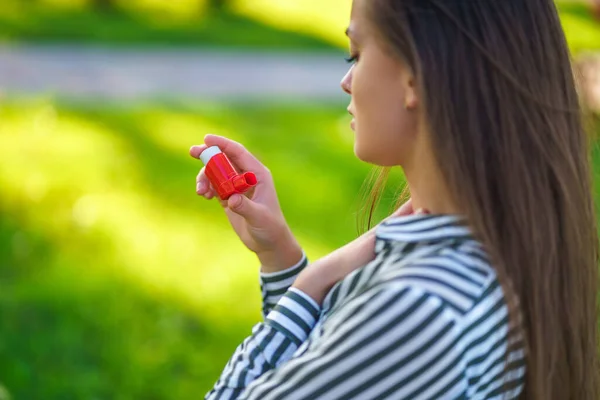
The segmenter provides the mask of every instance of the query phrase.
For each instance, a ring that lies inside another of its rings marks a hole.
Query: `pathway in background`
[[[280,52],[273,53],[253,51],[210,51],[173,49],[107,48],[84,46],[42,46],[28,45],[17,47],[0,46],[0,94],[33,95],[47,94],[69,99],[100,100],[130,100],[156,98],[174,98],[198,100],[223,100],[274,99],[325,100],[344,101],[347,97],[338,84],[349,67],[343,60],[343,51],[314,53]],[[586,78],[582,87],[585,97],[592,108],[600,112],[600,54],[591,54],[580,58],[579,63]]]
[[[42,46],[28,45],[17,47],[0,47],[0,91],[6,94],[52,94],[66,98],[126,100],[154,97],[180,97],[207,100],[222,100],[269,96],[277,97],[329,100],[343,99],[346,95],[341,91],[339,83],[348,67],[343,59],[344,53],[279,53],[204,51],[165,49],[114,49],[84,46]]]

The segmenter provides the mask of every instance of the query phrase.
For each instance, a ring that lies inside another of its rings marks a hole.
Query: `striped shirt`
[[[449,215],[411,215],[388,219],[376,228],[375,260],[348,275],[331,289],[321,306],[301,291],[290,287],[307,263],[305,256],[299,264],[281,272],[261,275],[264,321],[253,328],[252,333],[236,350],[213,389],[204,398],[209,400],[382,399],[489,399],[517,397],[523,391],[525,368],[524,347],[520,328],[509,325],[508,309],[502,288],[485,252],[461,218]]]

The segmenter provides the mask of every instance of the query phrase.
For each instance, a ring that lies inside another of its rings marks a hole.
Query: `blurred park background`
[[[261,317],[257,261],[237,240],[218,204],[195,196],[195,177],[201,165],[186,154],[191,144],[199,144],[207,132],[226,135],[245,144],[272,170],[286,218],[311,259],[318,258],[355,237],[361,186],[371,168],[354,159],[352,136],[345,107],[348,101],[337,85],[347,67],[343,60],[347,44],[343,33],[349,18],[350,0],[2,0],[0,8],[0,399],[199,399],[211,387],[233,350]],[[575,61],[586,79],[582,95],[600,110],[600,61],[600,5],[594,10],[593,0],[559,1],[558,5]],[[384,213],[403,177],[395,172],[381,209]],[[600,163],[598,156],[594,160],[597,173]]]

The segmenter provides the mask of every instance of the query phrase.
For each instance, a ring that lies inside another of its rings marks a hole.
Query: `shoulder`
[[[465,241],[454,245],[442,246],[434,252],[427,251],[420,255],[418,248],[413,251],[413,257],[406,257],[398,256],[392,246],[387,253],[385,266],[374,280],[372,289],[377,290],[383,288],[409,288],[416,292],[420,292],[437,299],[458,316],[464,316],[479,305],[502,296],[502,292],[497,275],[490,263],[487,255],[480,244],[475,241]]]
[[[346,286],[356,289],[339,289],[342,293],[338,308],[334,307],[325,324],[330,333],[349,325],[355,327],[364,324],[377,331],[385,331],[384,326],[401,333],[407,331],[424,333],[425,328],[438,332],[452,332],[455,337],[474,334],[486,330],[503,330],[506,326],[507,309],[502,288],[486,254],[477,242],[466,241],[455,245],[445,245],[432,252],[428,247],[421,257],[417,248],[411,252],[411,257],[401,256],[391,246],[380,253],[379,262],[375,262],[362,273],[368,277],[366,285],[351,285],[356,279],[349,279]]]

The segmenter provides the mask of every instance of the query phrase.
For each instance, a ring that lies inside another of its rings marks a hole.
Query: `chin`
[[[397,160],[393,160],[388,157],[387,156],[387,160],[384,153],[383,155],[381,150],[365,148],[357,143],[355,141],[354,148],[354,152],[356,157],[360,160],[364,162],[375,166],[386,167],[390,167],[402,165]]]
[[[368,151],[362,146],[359,145],[358,142],[355,142],[354,147],[354,153],[357,158],[362,161],[371,164],[375,165],[379,165],[377,162],[376,158],[372,152]]]

